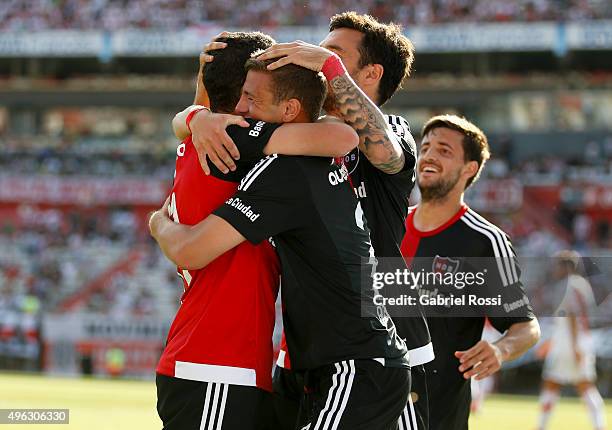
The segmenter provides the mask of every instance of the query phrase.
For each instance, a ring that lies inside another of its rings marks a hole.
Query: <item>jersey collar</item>
[[[406,227],[410,233],[419,237],[427,237],[436,235],[448,228],[460,219],[465,213],[469,209],[467,205],[462,204],[460,208],[456,214],[443,224],[436,229],[424,232],[417,229],[414,225],[413,218],[417,208],[417,206],[409,213],[406,219]]]

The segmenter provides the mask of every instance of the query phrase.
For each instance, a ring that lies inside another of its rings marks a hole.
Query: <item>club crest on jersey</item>
[[[358,148],[356,148],[348,154],[341,158],[342,164],[347,167],[349,175],[353,173],[357,167],[359,163],[360,156],[360,152]]]
[[[437,254],[433,261],[432,266],[432,271],[435,273],[455,273],[459,268],[460,264],[459,260],[452,259],[449,257],[442,257]]]

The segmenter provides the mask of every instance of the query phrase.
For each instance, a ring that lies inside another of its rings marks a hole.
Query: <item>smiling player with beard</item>
[[[487,288],[513,304],[512,312],[504,314],[504,308],[454,317],[426,312],[436,358],[426,365],[430,412],[430,430],[467,429],[470,410],[470,378],[483,379],[499,370],[503,362],[518,358],[537,342],[540,333],[538,323],[525,296],[514,251],[506,234],[467,206],[463,200],[465,191],[479,176],[489,155],[488,139],[479,128],[465,119],[452,115],[432,117],[424,126],[417,168],[417,184],[421,194],[421,204],[412,208],[406,221],[407,233],[402,244],[402,251],[413,271],[458,272],[474,269],[469,263],[478,262],[487,267],[477,267],[477,271],[487,273]],[[463,287],[452,285],[447,287],[422,285],[422,294],[444,295],[457,294]],[[497,330],[505,334],[493,344],[481,339],[486,316]]]

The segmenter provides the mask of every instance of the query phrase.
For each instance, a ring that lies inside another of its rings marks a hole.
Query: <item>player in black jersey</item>
[[[277,65],[291,62],[319,71],[332,50],[340,57],[358,88],[341,79],[337,80],[324,106],[327,113],[340,117],[355,129],[360,137],[360,145],[340,160],[349,170],[350,180],[368,221],[375,255],[379,260],[378,270],[391,271],[397,267],[385,267],[384,263],[402,264],[399,268],[405,268],[400,253],[400,244],[405,232],[404,222],[408,211],[408,198],[414,185],[415,147],[408,123],[403,117],[382,114],[378,107],[390,99],[410,72],[413,56],[413,46],[398,26],[379,23],[370,16],[348,12],[332,17],[329,34],[319,47],[302,43],[280,44],[259,58],[272,58],[279,55],[286,55]],[[428,413],[425,371],[423,364],[433,359],[433,350],[424,316],[394,319],[399,335],[405,340],[410,352],[412,371],[412,390],[416,393],[410,398],[416,400],[414,406],[407,407],[406,414],[412,428],[427,429]],[[193,120],[194,142],[200,142],[206,148],[204,154],[210,154],[216,160],[226,160],[216,166],[227,171],[233,166],[232,155],[236,155],[235,147],[226,140],[223,121],[216,123],[213,117],[204,112]],[[281,416],[283,428],[291,429],[295,420],[295,408],[290,404],[298,402],[302,391],[288,370],[275,369],[275,389],[282,392],[289,402],[282,404]],[[288,355],[282,350],[277,364],[284,369],[289,367]],[[209,45],[210,50],[224,47],[214,42]]]
[[[294,367],[305,372],[312,388],[311,429],[394,429],[407,401],[410,383],[409,361],[405,343],[395,334],[395,328],[384,307],[373,305],[374,289],[362,289],[362,261],[372,255],[367,225],[361,207],[349,185],[346,168],[323,158],[279,156],[275,154],[260,161],[242,180],[237,193],[207,219],[192,227],[172,223],[163,209],[151,216],[150,227],[165,254],[181,267],[190,268],[203,267],[223,252],[246,240],[257,243],[273,235],[282,264],[283,278],[284,321],[289,348],[295,352]],[[286,103],[272,72],[265,70],[266,62],[251,61],[240,103],[250,106],[248,110],[264,120],[275,121],[291,120],[299,122],[311,119],[312,108],[305,117],[302,103],[297,98]],[[264,123],[250,129],[248,134],[260,132],[268,125]],[[300,88],[301,92],[325,91],[324,82],[321,88]]]
[[[435,360],[426,365],[428,382],[430,411],[430,428],[434,430],[467,430],[470,410],[470,378],[482,379],[498,371],[504,361],[517,359],[539,340],[539,326],[522,286],[515,254],[507,234],[462,203],[465,189],[477,179],[489,155],[487,139],[483,132],[465,119],[450,115],[433,117],[424,125],[417,169],[417,182],[421,195],[421,203],[410,211],[406,222],[407,233],[402,245],[403,253],[409,261],[413,273],[434,273],[451,277],[452,283],[426,282],[421,286],[424,300],[429,303],[440,298],[460,297],[472,295],[477,299],[500,298],[499,304],[462,307],[458,304],[442,307],[433,307],[426,312],[435,352]],[[481,339],[485,317],[504,335],[493,344]],[[464,286],[467,279],[473,279],[471,286]],[[483,282],[477,282],[477,276],[482,276]]]

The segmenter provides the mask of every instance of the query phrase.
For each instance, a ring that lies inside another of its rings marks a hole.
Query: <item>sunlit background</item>
[[[433,114],[457,112],[479,125],[488,134],[493,154],[479,183],[467,194],[469,204],[508,231],[526,268],[531,257],[545,257],[567,247],[598,260],[592,281],[600,313],[591,323],[595,337],[600,390],[604,396],[612,396],[612,299],[608,272],[612,267],[612,5],[608,0],[543,0],[521,1],[487,0],[320,0],[305,2],[290,0],[171,0],[4,0],[0,2],[0,371],[143,380],[150,421],[155,427],[154,369],[182,289],[178,276],[148,237],[144,223],[147,212],[161,205],[172,181],[176,145],[170,124],[173,114],[192,103],[200,49],[221,30],[261,30],[281,41],[302,40],[316,44],[326,36],[329,16],[347,10],[369,13],[383,21],[401,23],[417,49],[412,77],[382,110],[402,115],[409,121],[417,142],[421,125]],[[518,362],[506,367],[495,380],[495,391],[507,394],[537,395],[542,358],[537,347]],[[493,397],[495,416],[512,425],[522,417],[510,414],[513,398],[536,409],[536,397],[497,397]],[[0,372],[0,406],[18,407],[10,391],[30,386]],[[545,269],[536,274],[527,270],[528,287],[547,288]],[[585,410],[578,408],[585,424],[569,428],[589,428]],[[61,387],[68,379],[49,379],[51,387]],[[45,407],[44,396],[33,396],[36,406]],[[551,333],[543,320],[544,338]],[[477,421],[477,428],[493,428]]]

